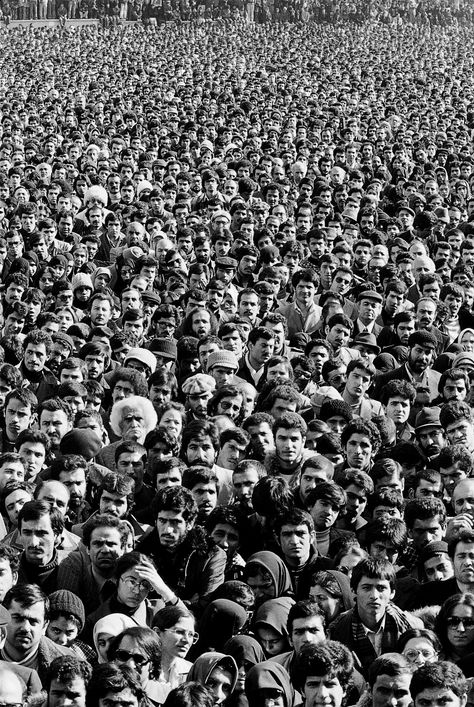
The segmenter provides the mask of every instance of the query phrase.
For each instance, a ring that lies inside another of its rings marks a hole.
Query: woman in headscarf
[[[474,328],[466,328],[462,330],[457,339],[457,343],[461,345],[464,351],[469,352],[474,352]]]
[[[217,652],[208,652],[201,655],[194,663],[188,675],[188,681],[196,681],[206,686],[213,692],[215,700],[215,705],[228,705],[228,699],[233,692],[237,683],[238,673],[238,669],[234,659],[229,655]]]
[[[295,693],[290,681],[290,678],[286,670],[280,665],[272,661],[266,661],[251,668],[246,678],[245,685],[245,689],[249,704],[253,707],[264,707],[268,704],[267,700],[273,700],[275,704],[281,705],[281,707],[293,707],[295,697]]]
[[[260,551],[251,556],[248,560],[244,572],[244,581],[253,589],[255,596],[255,603],[257,607],[268,600],[284,596],[292,596],[293,590],[290,574],[285,564],[275,553],[268,551]]]
[[[247,621],[247,613],[245,609],[236,602],[226,599],[218,599],[211,602],[206,608],[201,618],[199,625],[199,639],[195,646],[191,649],[190,654],[191,659],[196,658],[204,652],[209,651],[222,651],[225,643],[234,636],[241,631]]]
[[[245,681],[247,673],[253,666],[265,661],[265,655],[262,648],[256,639],[251,636],[243,635],[233,636],[225,645],[224,648],[225,653],[233,657],[237,665],[239,672],[236,686],[233,694],[229,700],[229,707],[249,707],[249,703],[245,691]]]
[[[353,608],[354,604],[354,600],[350,585],[349,578],[344,574],[336,570],[321,570],[323,571],[311,573],[301,596],[302,599],[310,598],[317,603],[324,614],[328,625],[342,612]]]
[[[261,645],[267,658],[273,657],[279,654],[290,650],[289,637],[287,629],[287,624],[288,614],[292,605],[296,602],[290,597],[280,597],[264,602],[257,611],[254,617],[254,628],[257,639]]]
[[[107,653],[109,646],[112,640],[126,629],[137,625],[130,617],[117,613],[112,613],[98,620],[94,626],[93,633],[93,641],[98,657],[98,663],[104,663],[108,662]]]

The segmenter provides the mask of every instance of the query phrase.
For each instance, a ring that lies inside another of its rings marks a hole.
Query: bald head
[[[0,704],[23,704],[23,698],[25,690],[25,686],[21,679],[11,670],[2,667],[0,670]]]
[[[62,516],[65,516],[68,506],[70,495],[68,488],[62,482],[54,480],[44,481],[36,490],[35,497],[38,500],[43,500],[48,502],[58,509]]]

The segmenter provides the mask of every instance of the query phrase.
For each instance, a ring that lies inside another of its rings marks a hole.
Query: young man
[[[411,707],[411,702],[410,685],[412,677],[412,668],[405,657],[395,652],[388,652],[383,655],[376,658],[370,666],[368,674],[369,693],[371,698],[371,702],[370,707],[405,707]]]
[[[409,417],[416,398],[416,391],[414,387],[410,382],[401,380],[392,380],[387,383],[382,390],[380,398],[385,410],[386,416],[394,422],[396,429],[397,441],[406,441],[410,442],[414,441],[415,436],[413,427],[408,422]]]
[[[440,413],[440,422],[446,434],[448,440],[451,445],[462,445],[468,450],[471,455],[474,453],[474,423],[471,408],[467,403],[463,402],[452,401],[443,406]]]
[[[373,457],[377,452],[381,443],[380,435],[377,427],[371,422],[359,418],[349,423],[344,429],[341,435],[341,444],[343,448],[347,467],[369,473],[373,463]],[[336,481],[338,477],[336,474]]]
[[[331,544],[337,539],[343,537],[354,537],[352,532],[336,528],[335,524],[339,515],[344,512],[346,501],[345,493],[340,486],[332,481],[325,482],[321,481],[310,493],[307,500],[309,511],[314,523],[316,544],[319,553],[325,557],[332,556],[331,549]]]
[[[18,516],[18,522],[19,540],[24,549],[21,556],[18,574],[19,582],[37,584],[46,592],[54,591],[57,587],[57,576],[59,561],[56,546],[64,528],[64,521],[60,511],[48,502],[39,500],[34,500],[24,504]]]
[[[34,393],[27,388],[21,388],[10,391],[6,396],[4,409],[5,425],[1,432],[1,446],[2,452],[14,451],[16,442],[21,434],[31,428],[35,419],[38,403],[37,399]]]
[[[411,679],[410,692],[414,707],[431,707],[448,704],[452,707],[465,707],[468,698],[469,684],[463,672],[464,661],[460,661],[460,666],[448,661],[426,663],[417,669]]]
[[[347,378],[344,390],[342,395],[343,399],[350,407],[353,417],[357,417],[370,420],[375,416],[384,415],[384,409],[382,403],[372,399],[368,395],[368,390],[374,379],[376,371],[372,364],[365,360],[354,360],[349,362],[347,369]]]
[[[302,417],[295,412],[285,412],[273,423],[273,433],[275,441],[275,454],[269,454],[265,460],[265,466],[269,475],[279,475],[286,479],[291,489],[296,489],[299,484],[299,479],[303,463],[311,455],[310,451],[305,449],[305,444],[307,428],[306,424]]]
[[[342,707],[354,669],[354,661],[350,651],[340,643],[333,641],[324,641],[319,643],[313,643],[303,646],[295,660],[293,673],[295,685],[304,696],[305,704],[309,707],[315,707],[321,704],[329,704],[333,707]]]
[[[299,270],[292,276],[292,285],[294,289],[294,301],[280,306],[277,311],[286,318],[288,327],[288,336],[290,337],[300,332],[313,332],[316,328],[321,316],[321,308],[315,304],[315,297],[319,284],[319,279],[317,274],[314,270],[308,269],[306,270]]]
[[[318,604],[311,600],[301,600],[291,606],[286,624],[289,640],[292,650],[284,653],[280,653],[271,659],[284,667],[291,676],[294,674],[295,666],[303,649],[309,646],[316,646],[326,643],[326,619]]]
[[[394,649],[401,634],[409,628],[423,628],[421,620],[401,610],[392,603],[395,590],[395,571],[393,565],[385,560],[376,560],[370,557],[360,562],[354,569],[351,578],[351,586],[356,598],[356,607],[340,615],[331,626],[330,635],[332,639],[340,641],[356,654],[360,662],[363,674],[367,676],[370,667],[377,657]]]
[[[198,528],[194,528],[198,508],[189,490],[174,486],[159,491],[152,504],[152,512],[155,519],[155,526],[137,545],[136,550],[150,556],[154,562],[160,575],[168,586],[183,600],[189,601],[192,606],[204,608],[209,599],[209,595],[223,582],[227,558],[225,553],[221,548],[211,545]]]

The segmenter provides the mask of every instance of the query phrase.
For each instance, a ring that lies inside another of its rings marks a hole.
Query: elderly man
[[[115,448],[123,441],[134,441],[143,445],[146,435],[157,426],[157,414],[151,401],[141,396],[132,396],[118,401],[113,405],[110,416],[110,425],[113,432],[120,439],[103,448],[96,456],[96,462],[111,470],[115,470]]]

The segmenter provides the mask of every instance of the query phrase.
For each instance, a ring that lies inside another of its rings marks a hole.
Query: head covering
[[[352,411],[348,403],[343,400],[329,399],[322,403],[319,416],[322,421],[326,421],[330,418],[336,416],[343,417],[348,423],[353,419]]]
[[[60,451],[62,455],[72,454],[81,455],[88,461],[92,460],[103,447],[103,442],[93,430],[89,429],[80,429],[74,428],[64,435],[60,443]]]
[[[375,368],[379,371],[383,372],[387,372],[391,370],[395,370],[397,367],[397,362],[395,358],[390,353],[384,352],[377,355],[374,359],[373,364]]]
[[[218,366],[232,370],[235,372],[237,372],[239,365],[237,358],[233,352],[225,350],[220,350],[210,354],[208,359],[207,366],[207,370],[210,371],[214,366]]]
[[[474,329],[472,328],[464,328],[460,333],[456,341],[457,343],[462,345],[462,340],[463,336],[467,333],[471,333],[474,337]]]
[[[254,626],[256,627],[260,624],[266,624],[281,635],[288,641],[289,637],[287,626],[288,615],[291,608],[296,602],[290,597],[279,597],[264,602],[257,610],[254,616]]]
[[[444,352],[438,356],[433,363],[432,368],[435,372],[441,373],[453,367],[453,362],[455,358],[455,354],[450,352]]]
[[[64,590],[57,590],[49,595],[50,607],[50,613],[55,612],[62,612],[73,615],[80,622],[79,634],[81,631],[85,622],[85,612],[83,603],[79,597],[71,591],[63,589]]]
[[[149,350],[162,358],[175,361],[177,357],[177,349],[176,342],[171,339],[162,338],[158,337],[158,338],[153,339],[149,346]]]
[[[195,656],[207,650],[223,650],[225,643],[242,629],[247,620],[247,612],[242,606],[233,601],[226,599],[218,599],[211,602],[206,608],[202,615],[199,627],[199,640],[196,646]]]
[[[283,666],[273,661],[269,660],[254,666],[250,669],[246,677],[245,684],[245,691],[250,705],[262,704],[262,699],[261,690],[270,689],[278,689],[282,691],[284,700],[285,707],[292,707],[295,696],[294,690],[291,684],[289,674]]]
[[[93,283],[91,277],[87,273],[79,272],[72,278],[72,290],[74,291],[81,287],[86,287],[93,290]]]
[[[256,639],[251,636],[245,635],[237,635],[227,641],[223,649],[227,654],[232,656],[236,662],[238,666],[242,666],[242,661],[246,661],[254,665],[265,661],[265,655],[263,649]]]
[[[456,355],[453,362],[453,368],[463,367],[474,368],[474,353],[470,352],[464,352]]]
[[[98,659],[99,663],[106,662],[100,657],[100,653],[98,647],[98,638],[100,634],[106,634],[116,637],[126,629],[134,627],[137,625],[135,621],[126,615],[118,613],[114,613],[105,616],[96,622],[93,629],[93,640],[96,651],[99,657]]]
[[[436,406],[429,408],[423,407],[418,413],[415,420],[415,431],[418,432],[422,429],[426,427],[435,427],[442,428],[440,421],[440,408]]]
[[[332,570],[327,570],[329,574],[331,574],[339,585],[342,595],[342,599],[344,607],[344,610],[348,610],[354,607],[354,596],[350,586],[350,581],[348,577],[343,573],[339,571],[330,569]]]
[[[196,374],[186,379],[182,386],[182,392],[186,395],[201,395],[206,393],[215,391],[216,383],[214,379],[206,374]]]
[[[279,597],[293,593],[293,589],[290,575],[288,570],[282,559],[270,551],[260,551],[251,556],[247,561],[246,570],[246,576],[249,565],[254,564],[258,565],[271,575],[275,589],[275,596]]]
[[[128,361],[133,360],[138,361],[142,363],[150,369],[151,373],[155,373],[157,362],[155,355],[150,351],[146,349],[137,347],[138,348],[131,348],[126,356],[124,360],[124,365],[127,365]]]
[[[212,671],[218,666],[230,672],[232,676],[231,693],[235,688],[238,675],[238,669],[234,659],[229,655],[218,652],[206,652],[201,655],[193,664],[187,677],[187,681],[197,681],[205,685]]]

